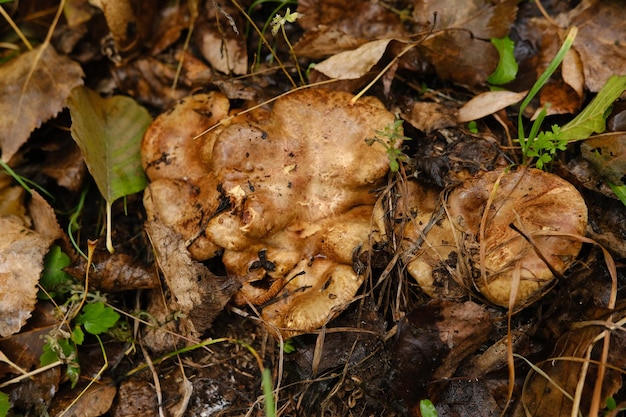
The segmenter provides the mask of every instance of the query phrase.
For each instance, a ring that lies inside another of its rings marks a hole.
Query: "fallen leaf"
[[[93,268],[89,275],[89,283],[92,287],[102,291],[111,292],[116,292],[143,289],[151,289],[158,288],[160,284],[158,277],[153,268],[148,268],[129,255],[122,253],[116,253],[112,254],[98,251],[94,255],[92,262]],[[81,257],[77,264],[69,268],[63,269],[78,280],[84,279],[86,273],[85,269],[86,261]]]
[[[367,40],[350,36],[338,28],[322,25],[306,32],[303,35],[293,47],[296,56],[318,60],[342,52],[355,49],[367,42]]]
[[[626,66],[626,27],[623,23],[626,19],[626,11],[622,2],[618,0],[596,0],[588,2],[581,2],[580,7],[573,11],[574,16],[568,24],[579,27],[579,32],[573,46],[579,54],[582,61],[585,81],[585,85],[590,92],[598,92],[612,75],[624,75]]]
[[[436,2],[421,0],[415,3],[412,16],[418,24],[418,28],[425,33],[433,32],[417,49],[435,68],[437,73],[441,78],[451,80],[461,85],[472,86],[484,85],[487,79],[496,69],[498,62],[498,54],[494,46],[490,43],[489,39],[506,37],[517,14],[517,1],[507,0],[495,5],[485,0],[475,0],[463,2],[448,0]]]
[[[29,224],[30,220],[26,213],[26,209],[24,203],[25,190],[20,186],[10,186],[13,178],[8,175],[0,175],[0,216],[12,215],[18,217],[23,220],[25,224]]]
[[[152,120],[146,109],[140,106],[132,98],[121,96],[103,98],[97,93],[89,89],[80,87],[73,90],[68,100],[68,105],[72,119],[71,134],[81,149],[87,165],[101,193],[109,204],[121,197],[143,190],[147,182],[141,165],[140,146],[143,133]]]
[[[149,221],[145,226],[154,248],[157,262],[163,274],[167,287],[171,293],[169,307],[160,311],[180,311],[185,315],[180,320],[180,326],[179,330],[185,336],[197,338],[211,326],[213,320],[224,307],[238,288],[238,282],[234,277],[218,276],[209,271],[207,267],[191,258],[183,240],[180,235],[160,223]]]
[[[65,56],[58,55],[52,46],[46,47],[42,44],[31,51],[24,53],[0,67],[0,132],[0,141],[3,161],[8,162],[18,150],[28,139],[32,131],[40,126],[45,121],[54,116],[64,108],[66,100],[73,88],[82,84],[83,71],[79,64]]]
[[[515,19],[517,12],[517,0],[508,0],[497,3],[485,0],[472,0],[461,2],[454,0],[433,1],[425,0],[417,0],[414,5],[413,14],[414,19],[422,25],[422,30],[436,29],[435,30],[454,28],[458,29],[462,28],[470,31],[472,36],[485,40],[493,38],[502,38],[508,35],[510,26]],[[436,26],[433,28],[435,13],[436,15]]]
[[[52,240],[25,227],[18,218],[12,216],[0,217],[0,227],[3,237],[0,241],[0,336],[4,337],[17,333],[30,317],[35,305],[38,288],[37,284],[43,268],[43,259]]]
[[[561,138],[565,140],[579,140],[588,138],[593,133],[603,133],[606,128],[607,111],[626,89],[626,75],[622,76],[614,76],[610,77],[589,105],[579,113],[576,117],[561,128]]]
[[[342,52],[332,56],[324,61],[315,66],[315,70],[318,71],[331,78],[342,79],[356,79],[363,76],[372,69],[372,67],[378,63],[387,49],[388,45],[392,39],[386,39],[369,42],[353,50]]]
[[[593,137],[586,140],[581,144],[581,152],[583,157],[590,162],[598,174],[616,185],[622,185],[626,183],[626,135],[617,133],[612,135]]]
[[[419,415],[416,411],[419,407],[419,400],[426,398],[433,399],[440,387],[434,381],[444,381],[453,376],[457,367],[462,360],[473,353],[487,340],[492,324],[489,314],[485,308],[470,301],[459,303],[447,300],[434,300],[409,313],[398,325],[398,337],[393,346],[392,368],[395,372],[390,383],[393,388],[392,393],[411,411],[408,415],[415,416]]]
[[[346,7],[348,3],[344,0],[299,0],[298,5],[298,11],[304,15],[297,22],[306,30],[311,30],[323,25],[339,27],[343,28],[345,33],[357,35],[363,39],[374,39],[381,36],[389,36],[390,32],[397,30],[400,23],[399,16],[380,4],[365,0],[357,0],[349,2],[350,7]]]
[[[55,415],[60,416],[63,412],[63,416],[72,417],[97,417],[103,415],[110,409],[117,392],[117,389],[112,380],[101,380],[87,388],[80,396],[76,396],[76,392],[72,391],[67,392],[63,392],[55,397],[52,405],[49,411],[51,415]]]
[[[248,65],[248,58],[246,40],[244,35],[245,27],[236,8],[232,7],[229,2],[214,2],[206,2],[207,10],[202,11],[194,34],[197,46],[204,57],[216,70],[226,74],[242,75],[247,73]]]
[[[428,134],[434,131],[448,127],[452,127],[457,125],[455,109],[440,103],[428,102],[416,102],[413,106],[409,114],[402,118],[407,121],[414,127]]]
[[[600,352],[604,339],[595,340],[598,335],[606,329],[602,327],[575,323],[576,327],[559,338],[556,345],[551,359],[540,364],[540,368],[545,374],[541,375],[534,371],[530,372],[522,394],[522,403],[525,409],[533,416],[544,416],[567,417],[572,416],[573,400],[582,377],[584,383],[582,390],[580,409],[583,415],[587,415],[596,380],[597,370],[596,361],[600,359],[598,354],[594,353],[589,364],[589,368],[585,374],[581,376],[581,370],[586,360],[586,351],[595,344],[594,352]],[[624,332],[612,332],[607,364],[611,366],[605,373],[602,388],[601,399],[611,397],[618,392],[622,385],[622,379],[619,369],[624,368]],[[614,313],[615,321],[624,317],[624,311]]]
[[[526,96],[527,91],[517,92],[502,90],[500,91],[491,91],[482,93],[476,96],[463,105],[459,110],[458,115],[458,121],[463,123],[479,119],[492,114],[509,106],[519,102]]]

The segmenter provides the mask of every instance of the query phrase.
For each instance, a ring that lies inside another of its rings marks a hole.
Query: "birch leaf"
[[[147,183],[141,164],[140,149],[141,140],[144,132],[152,120],[147,110],[136,103],[133,99],[123,96],[115,96],[108,98],[103,98],[97,93],[84,87],[74,88],[68,101],[72,122],[71,133],[81,150],[89,170],[103,196],[109,205],[119,198],[143,190]]]

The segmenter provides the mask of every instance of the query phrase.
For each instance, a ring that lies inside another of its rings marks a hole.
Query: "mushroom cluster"
[[[411,184],[404,210],[415,214],[402,231],[405,241],[407,269],[426,293],[436,298],[461,298],[474,289],[495,305],[519,309],[538,299],[555,279],[573,264],[582,246],[580,236],[584,235],[587,223],[587,208],[583,198],[574,186],[556,175],[535,169],[522,167],[518,169],[498,169],[480,174],[467,180],[447,194],[438,207],[432,197],[434,191],[416,183]]]
[[[145,192],[144,203],[150,221],[160,222],[182,236],[193,259],[203,261],[220,256],[227,273],[238,278],[242,285],[234,300],[240,304],[250,303],[259,306],[266,321],[288,336],[316,329],[338,314],[353,298],[364,279],[357,268],[352,267],[355,250],[365,250],[382,237],[383,225],[373,214],[377,188],[384,182],[389,168],[387,149],[381,142],[367,144],[366,140],[393,123],[395,118],[377,99],[367,98],[351,103],[352,95],[344,92],[309,89],[289,94],[277,100],[270,111],[260,110],[229,118],[229,100],[220,93],[199,94],[183,99],[170,111],[159,116],[146,132],[142,145],[143,166],[151,183]],[[212,127],[207,133],[194,139],[201,132]]]

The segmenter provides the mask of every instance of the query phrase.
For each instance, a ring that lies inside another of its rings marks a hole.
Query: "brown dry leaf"
[[[427,39],[421,44],[417,46],[417,50],[434,66],[438,76],[445,80],[451,80],[458,84],[466,86],[480,86],[485,84],[488,77],[496,68],[499,58],[497,51],[489,41],[485,41],[475,38],[468,31],[448,30],[439,33]]]
[[[36,191],[32,190],[31,193],[31,199],[29,203],[29,213],[32,220],[34,230],[45,238],[53,241],[66,236],[58,223],[54,210],[46,200]]]
[[[84,392],[80,390],[81,395],[77,397],[76,392],[73,390],[56,396],[52,405],[49,411],[50,415],[57,416],[63,413],[63,416],[70,417],[97,417],[103,415],[110,409],[117,392],[115,384],[110,380],[101,380],[91,385]]]
[[[4,337],[17,333],[30,317],[36,303],[37,285],[41,273],[43,269],[43,259],[52,241],[53,240],[27,228],[20,219],[12,216],[0,217],[0,230],[2,230],[2,238],[0,242],[0,336]]]
[[[390,39],[384,39],[366,43],[354,50],[347,51],[336,54],[315,66],[315,70],[318,71],[331,78],[342,79],[356,79],[361,77],[371,70],[373,66],[377,64],[387,49],[387,47],[392,40]]]
[[[452,127],[457,125],[456,109],[439,103],[429,102],[416,102],[408,115],[403,116],[403,119],[409,122],[414,127],[428,134],[434,131],[448,127]]]
[[[0,216],[5,216],[10,215],[18,217],[26,224],[30,225],[30,219],[27,215],[24,203],[25,190],[20,186],[11,186],[13,178],[7,174],[2,173],[0,176]]]
[[[149,221],[145,226],[156,253],[157,262],[164,276],[167,287],[171,293],[169,311],[179,311],[186,315],[181,320],[181,331],[184,336],[199,338],[211,325],[213,320],[224,307],[238,287],[236,280],[232,277],[217,276],[213,274],[202,264],[192,259],[181,236],[167,227],[157,222]]]
[[[95,253],[91,264],[94,268],[89,275],[89,285],[96,289],[107,292],[114,292],[144,289],[154,289],[159,287],[160,282],[153,268],[149,269],[129,255],[116,252],[112,255],[107,251]],[[64,270],[69,273],[79,281],[84,279],[86,273],[85,268],[86,261],[81,257],[77,264]]]
[[[40,357],[43,352],[43,348],[45,342],[44,336],[50,333],[55,327],[59,326],[59,321],[56,315],[55,307],[52,303],[38,302],[33,312],[31,317],[28,321],[27,325],[22,328],[20,332],[11,336],[4,338],[0,338],[0,351],[4,352],[9,359],[23,369],[30,371],[35,369],[40,366]],[[16,369],[0,362],[0,378],[4,378],[9,373],[15,375],[20,374]]]
[[[458,121],[463,123],[478,119],[495,113],[522,100],[526,95],[526,91],[521,92],[503,91],[488,91],[480,94],[471,99],[460,108],[458,114]]]
[[[411,412],[411,416],[418,416],[419,401],[424,398],[430,398],[436,401],[436,385],[430,385],[434,381],[445,380],[453,376],[456,369],[463,359],[475,352],[487,339],[492,326],[489,314],[485,308],[470,301],[459,303],[447,300],[434,300],[409,313],[399,325],[398,336],[393,348],[392,367],[395,371],[391,384],[394,395],[398,397]]]
[[[469,30],[474,37],[486,40],[493,38],[502,38],[508,34],[510,26],[515,19],[517,12],[517,0],[507,0],[496,3],[486,0],[472,0],[460,2],[456,0],[443,0],[436,1],[418,0],[414,2],[413,16],[424,31],[432,28],[434,15],[437,15],[435,30],[456,28]]]
[[[517,13],[517,1],[507,0],[497,4],[484,0],[476,0],[461,2],[450,0],[433,2],[420,0],[415,3],[413,17],[423,32],[435,30],[418,48],[421,53],[434,67],[441,78],[451,80],[462,85],[472,86],[483,85],[486,79],[495,69],[499,58],[495,49],[488,40],[492,38],[501,38],[507,35]],[[435,12],[437,16],[436,27],[433,26]]]
[[[341,52],[355,49],[367,42],[367,40],[352,37],[346,34],[336,27],[321,25],[321,26],[306,32],[303,35],[293,47],[297,57],[306,57],[315,60],[321,59]]]
[[[598,136],[587,139],[581,145],[581,152],[583,157],[591,163],[593,167],[599,175],[607,179],[614,184],[619,185],[626,184],[626,134],[622,133]]]
[[[63,109],[66,99],[73,88],[83,84],[82,78],[84,74],[79,64],[65,56],[58,55],[52,46],[45,47],[41,45],[31,51],[25,53],[0,67],[0,132],[0,141],[3,161],[8,162],[18,150],[28,139],[32,131]]]
[[[588,2],[581,2],[580,6],[572,11],[569,24],[580,28],[573,46],[579,54],[583,65],[585,85],[590,92],[598,92],[611,75],[626,75],[626,28],[624,24],[626,20],[626,10],[622,1],[618,0],[595,0]]]
[[[304,15],[297,21],[305,31],[304,36],[293,46],[297,56],[318,59],[355,48],[369,41],[380,39],[401,38],[405,36],[405,31],[399,16],[376,2],[361,0],[353,0],[348,2],[344,0],[300,0],[298,4],[298,12]]]
[[[246,40],[244,35],[245,27],[238,11],[229,2],[219,1],[206,2],[206,10],[202,10],[197,23],[197,27],[194,34],[197,46],[204,57],[216,70],[226,74],[242,75],[247,73],[248,63]]]
[[[595,344],[595,348],[591,360],[598,361],[604,339],[594,342],[594,339],[606,328],[589,325],[581,327],[579,322],[577,328],[566,333],[558,340],[554,349],[553,360],[547,361],[539,366],[551,380],[533,371],[529,374],[521,399],[523,407],[533,416],[544,416],[567,417],[572,415],[573,400],[581,377],[581,371],[588,349]],[[624,333],[621,329],[612,332],[607,363],[618,369],[625,366],[624,346],[625,340]],[[604,406],[604,399],[611,397],[619,391],[622,385],[622,378],[619,370],[608,368],[604,376],[601,397],[601,406]],[[587,416],[597,375],[597,365],[589,364],[581,397],[580,411]],[[623,315],[623,311],[617,314]]]

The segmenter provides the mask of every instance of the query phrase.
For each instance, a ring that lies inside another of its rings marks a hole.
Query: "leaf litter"
[[[424,398],[432,401],[440,415],[597,415],[612,400],[617,411],[623,401],[623,293],[626,211],[612,190],[624,182],[622,104],[624,71],[622,9],[617,1],[519,3],[512,1],[431,2],[303,1],[297,2],[214,2],[99,10],[78,2],[68,3],[50,47],[11,56],[2,54],[0,91],[4,91],[2,158],[15,177],[35,178],[52,191],[49,203],[36,194],[31,198],[3,176],[3,220],[29,233],[5,237],[1,256],[13,256],[15,244],[29,261],[10,262],[29,275],[24,293],[1,291],[22,306],[20,315],[4,313],[0,383],[14,412],[89,415],[207,415],[263,415],[262,369],[270,370],[277,415],[419,415]],[[87,307],[74,323],[106,323],[98,337],[88,334],[77,352],[85,382],[73,391],[57,366],[39,370],[43,336],[76,331],[66,324],[60,307],[36,298],[44,256],[55,240],[71,262],[59,277],[90,288]],[[532,130],[532,114],[546,119],[537,133],[559,135],[570,143],[544,161],[549,173],[512,165],[522,160],[517,139],[519,105],[575,24],[579,33],[562,64],[523,113],[521,132]],[[108,207],[115,255],[98,248],[90,274],[78,249],[102,234],[103,208]],[[34,3],[21,2],[8,12],[23,30],[33,22],[48,30],[51,16],[33,15]],[[288,9],[303,14],[261,41],[255,28],[284,16]],[[140,103],[156,118],[144,140],[144,169],[151,182],[142,205],[143,169],[138,169],[139,139],[151,120]],[[100,292],[135,331],[113,328]],[[297,68],[307,69],[308,82],[325,86],[287,93],[298,79]],[[509,74],[500,78],[505,53],[493,44],[509,35]],[[391,152],[384,135],[393,127],[407,140]],[[130,177],[139,185],[111,193],[117,180]],[[108,165],[104,156],[121,149],[124,159]],[[79,152],[69,153],[69,130],[81,144]],[[387,125],[361,113],[366,109],[384,114]],[[107,117],[109,104],[126,106],[116,117]],[[570,207],[579,226],[562,226]],[[489,259],[492,252],[513,256],[502,264]],[[561,189],[574,192],[557,203],[550,198]],[[356,285],[344,294],[341,285],[356,276]],[[86,382],[102,370],[104,379],[96,386]],[[371,177],[367,170],[380,162],[384,170]],[[42,234],[42,243],[28,243],[26,238]],[[180,362],[158,358],[178,352]],[[30,41],[44,36],[31,26]],[[60,154],[68,156],[67,164],[54,165]],[[149,348],[132,354],[136,341]],[[289,324],[317,317],[312,325]],[[26,379],[23,372],[38,372],[38,379]],[[75,168],[86,163],[90,178]],[[376,163],[367,162],[367,153],[377,153]],[[196,342],[221,341],[199,349]],[[502,232],[491,227],[503,217]],[[91,96],[91,111],[80,97]],[[90,186],[94,180],[106,202]],[[307,306],[326,307],[321,315]],[[53,79],[45,68],[59,68]],[[15,33],[7,24],[1,34]]]

